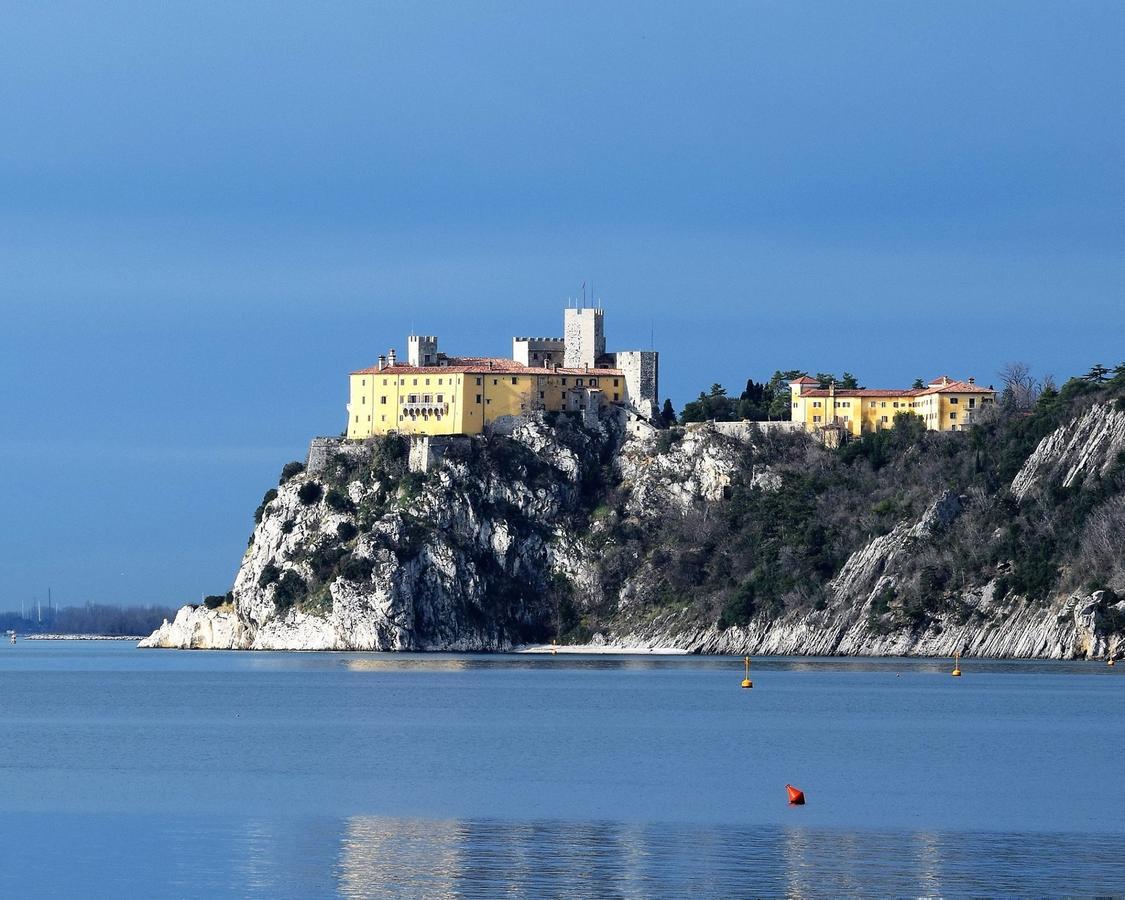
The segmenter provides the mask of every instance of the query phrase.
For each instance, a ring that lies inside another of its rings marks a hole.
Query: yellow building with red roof
[[[412,435],[475,435],[500,418],[523,415],[538,410],[591,414],[610,404],[625,407],[648,418],[655,416],[658,393],[658,357],[655,351],[630,351],[606,354],[602,309],[566,309],[566,338],[513,338],[513,358],[452,356],[439,352],[437,336],[409,336],[407,363],[400,363],[393,348],[374,365],[351,373],[347,437],[356,440],[394,432]]]
[[[976,384],[972,377],[962,382],[943,375],[921,388],[901,389],[841,389],[832,384],[822,388],[817,380],[807,376],[791,381],[791,418],[810,432],[830,426],[842,428],[853,436],[893,427],[895,414],[911,413],[920,417],[928,429],[938,431],[957,431],[966,429],[985,407],[995,402],[997,392],[991,387],[985,388]]]

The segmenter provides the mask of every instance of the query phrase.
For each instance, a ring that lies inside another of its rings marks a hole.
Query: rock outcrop
[[[973,501],[950,490],[937,493],[919,518],[902,521],[854,549],[826,584],[819,601],[721,628],[712,605],[655,603],[651,568],[627,559],[622,579],[608,588],[601,557],[607,550],[607,521],[616,517],[643,531],[663,517],[705,516],[721,507],[736,481],[763,493],[781,490],[782,478],[755,444],[701,428],[676,437],[635,435],[611,417],[593,429],[531,416],[503,437],[475,439],[451,450],[424,478],[406,471],[404,442],[380,439],[319,462],[316,472],[290,478],[266,502],[233,586],[233,601],[214,608],[186,607],[141,644],[147,647],[235,649],[500,651],[556,636],[569,616],[593,624],[587,638],[597,643],[709,653],[864,655],[970,655],[1008,657],[1077,658],[1115,654],[1122,650],[1114,623],[1125,621],[1125,603],[1102,591],[1076,590],[1034,603],[1005,588],[1000,572],[963,587],[938,610],[905,626],[896,616],[895,597],[913,558],[940,543]],[[1100,403],[1043,439],[1010,485],[1010,495],[1021,501],[1052,482],[1072,487],[1107,471],[1125,448],[1125,412]],[[790,434],[788,452],[808,453],[811,465],[826,451]]]
[[[1125,410],[1114,408],[1111,404],[1103,403],[1094,406],[1081,416],[1042,439],[1013,481],[1010,492],[1021,501],[1045,484],[1054,483],[1066,488],[1074,487],[1108,471],[1125,449]]]

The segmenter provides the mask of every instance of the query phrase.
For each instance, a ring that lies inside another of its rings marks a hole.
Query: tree
[[[713,384],[709,394],[701,393],[698,399],[685,405],[680,417],[681,423],[712,421],[730,421],[733,417],[734,405],[726,394],[726,390],[719,384]]]
[[[855,390],[860,388],[857,377],[852,373],[845,371],[838,386],[843,389]]]
[[[1040,386],[1032,375],[1028,364],[1020,361],[1007,363],[998,373],[1001,381],[1004,386],[1001,392],[1001,402],[1010,407],[1019,410],[1027,410],[1034,406],[1040,393]]]
[[[1113,380],[1125,380],[1125,361],[1117,365],[1113,370]]]
[[[663,406],[661,414],[661,420],[664,427],[668,427],[677,424],[677,418],[670,399],[666,399]]]
[[[1099,363],[1094,365],[1091,369],[1082,379],[1095,383],[1101,383],[1107,380],[1110,370],[1103,365]]]
[[[822,389],[827,389],[830,385],[832,383],[836,381],[834,374],[828,373],[818,373],[814,376],[818,383],[818,386]]]
[[[912,382],[911,388],[916,390],[925,388],[925,384],[921,378],[917,378]]]

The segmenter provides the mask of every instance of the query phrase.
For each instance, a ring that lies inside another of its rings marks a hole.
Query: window
[[[881,420],[884,424],[888,422],[888,416],[884,415],[882,417],[881,415]]]
[[[619,384],[619,379],[615,378],[614,380],[613,378],[613,386],[618,388]]]
[[[514,385],[518,384],[518,378],[513,376],[511,379],[511,383]]]
[[[597,379],[592,377],[589,381],[590,386],[593,387],[597,387],[598,383]]]
[[[479,386],[482,384],[482,378],[480,377],[476,377],[476,385]]]
[[[956,397],[950,397],[949,399],[949,403],[952,404],[958,404],[960,398]]]
[[[480,394],[476,394],[476,398],[475,402],[478,404],[482,404],[482,395]],[[478,381],[479,383],[479,378]]]
[[[418,380],[417,378],[413,378],[412,382],[412,386],[417,386],[418,384]]]
[[[561,384],[566,387],[568,381],[566,377],[561,378]]]
[[[975,407],[975,398],[969,398],[968,401],[968,407],[971,409]]]
[[[577,378],[575,382],[576,386],[582,386],[583,382],[583,378]]]
[[[439,403],[440,404],[444,402],[444,395],[442,394],[438,394],[436,400],[437,398],[437,403]]]
[[[369,414],[367,417],[367,421],[369,422],[371,421],[371,417]]]
[[[430,378],[425,378],[425,380],[424,382],[426,386],[429,386],[430,384]]]
[[[814,423],[818,423],[821,421],[821,417],[818,415],[814,415],[813,417],[813,421]]]
[[[365,386],[366,382],[365,378],[361,380],[361,385]]]
[[[493,379],[493,382],[494,386],[498,385],[498,379]]]
[[[386,405],[387,401],[387,397],[384,395],[380,397],[380,405]]]
[[[365,395],[361,397],[361,404],[364,405],[366,404],[366,397]]]
[[[814,400],[813,405],[815,408],[819,408],[821,404],[820,401],[815,401]]]
[[[539,391],[539,399],[541,399],[541,400],[545,398],[545,392],[541,391]]]
[[[439,386],[443,384],[443,378],[438,378],[437,383]]]
[[[950,420],[956,420],[957,418],[957,413],[955,412],[950,412],[949,415]]]
[[[882,401],[880,404],[880,405],[882,408],[886,408],[887,405],[886,401]]]
[[[355,417],[355,423],[359,424],[358,423],[359,421],[359,417],[357,414]]]

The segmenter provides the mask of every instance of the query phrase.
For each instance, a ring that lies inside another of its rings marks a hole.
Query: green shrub
[[[323,488],[317,481],[308,481],[301,485],[298,491],[298,498],[303,505],[308,506],[312,505],[318,502],[323,495]]]
[[[338,540],[345,544],[357,536],[359,529],[353,523],[345,521],[346,522],[340,522],[337,526],[336,532]]]
[[[336,488],[332,488],[327,493],[325,497],[325,503],[332,509],[338,512],[354,512],[355,506],[348,496]]]
[[[374,561],[368,558],[354,555],[349,555],[343,560],[338,569],[340,577],[352,582],[363,582],[369,580],[374,568]]]
[[[208,609],[214,610],[228,603],[233,602],[233,593],[229,592],[224,595],[209,595],[204,598],[203,605]]]
[[[265,494],[261,502],[255,511],[254,516],[254,520],[256,524],[260,524],[264,517],[265,510],[269,503],[276,499],[278,495],[278,491],[272,487]]]
[[[292,461],[284,465],[279,480],[279,486],[284,484],[292,478],[300,474],[305,471],[305,465],[298,461]]]
[[[258,586],[264,589],[277,582],[280,576],[280,571],[276,565],[269,563],[263,567],[258,580]]]
[[[278,612],[283,612],[291,607],[304,597],[307,592],[305,581],[294,570],[286,570],[277,583],[274,589],[274,604]]]
[[[294,529],[296,524],[295,520],[291,519],[286,519],[283,523],[281,527],[282,534],[290,534]]]

